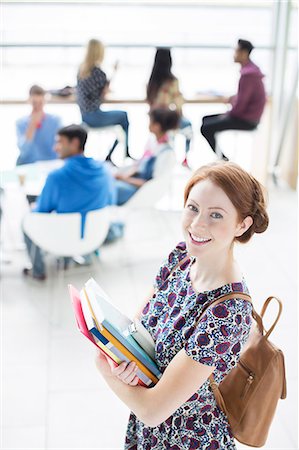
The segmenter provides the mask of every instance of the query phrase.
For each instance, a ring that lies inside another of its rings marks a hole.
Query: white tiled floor
[[[181,238],[180,223],[180,212],[173,210],[133,213],[128,218],[126,234],[123,240],[102,249],[99,263],[90,268],[72,268],[62,276],[57,276],[51,260],[49,279],[42,285],[36,282],[22,279],[20,273],[26,258],[23,250],[9,248],[4,256],[12,261],[2,266],[2,395],[2,436],[1,449],[9,450],[26,449],[30,450],[55,449],[122,449],[128,413],[127,408],[108,390],[95,369],[93,349],[76,330],[67,290],[68,282],[80,287],[90,275],[94,276],[109,293],[117,305],[132,315],[146,295],[155,273],[163,259]],[[287,190],[271,189],[269,210],[271,222],[268,232],[254,238],[248,245],[238,247],[236,252],[258,309],[269,294],[276,294],[284,300],[283,316],[271,338],[285,351],[288,380],[288,398],[280,403],[265,449],[297,449],[297,323],[295,235],[296,231],[295,194]],[[178,174],[173,193],[181,192],[188,173],[183,171]],[[238,449],[248,448],[238,443]],[[274,307],[268,315],[273,317]]]

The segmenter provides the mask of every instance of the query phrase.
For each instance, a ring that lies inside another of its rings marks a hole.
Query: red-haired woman
[[[240,298],[238,293],[248,291],[243,275],[234,257],[234,243],[247,243],[254,233],[263,233],[268,226],[265,197],[261,186],[257,180],[237,165],[229,162],[219,162],[202,167],[194,173],[185,190],[185,204],[182,221],[185,241],[177,245],[160,268],[152,294],[139,315],[141,321],[155,341],[156,361],[163,376],[153,388],[144,388],[138,385],[134,364],[124,362],[112,370],[104,356],[98,355],[97,365],[109,386],[131,410],[125,445],[126,450],[167,449],[235,450],[234,440],[226,416],[217,405],[208,378],[212,373],[218,384],[237,363],[250,331],[252,306],[249,302]],[[223,294],[232,294],[232,298],[213,307],[205,308]],[[204,308],[205,314],[200,318]]]

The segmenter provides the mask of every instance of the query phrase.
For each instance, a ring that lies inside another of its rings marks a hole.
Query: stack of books
[[[151,387],[156,384],[162,375],[157,366],[154,360],[155,348],[154,342],[149,334],[139,321],[134,322],[116,308],[112,303],[107,295],[99,285],[91,278],[85,284],[80,293],[71,285],[69,285],[69,290],[78,327],[81,333],[86,337],[102,351],[109,358],[117,365],[124,361],[128,362],[133,361],[137,364],[138,370],[136,374],[139,379],[139,384],[146,387]]]

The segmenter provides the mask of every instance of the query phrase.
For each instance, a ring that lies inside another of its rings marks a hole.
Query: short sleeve
[[[249,334],[251,323],[251,304],[245,300],[239,299],[231,299],[208,309],[197,325],[193,332],[189,333],[190,336],[185,344],[185,351],[192,359],[205,365],[214,366],[221,372],[225,372],[230,368],[238,361],[243,344],[245,343]]]
[[[167,288],[167,279],[174,267],[187,256],[186,243],[181,241],[169,255],[167,259],[164,261],[159,270],[155,279],[154,286],[155,288],[159,289],[163,288]],[[186,260],[181,267],[183,270],[185,264],[189,264],[189,260]]]
[[[96,82],[97,82],[100,89],[104,88],[107,82],[107,78],[105,73],[98,67],[97,66],[94,70],[93,75]]]

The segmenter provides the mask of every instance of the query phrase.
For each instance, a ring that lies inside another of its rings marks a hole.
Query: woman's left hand
[[[120,180],[125,181],[126,177],[123,173],[118,172],[118,174],[117,172],[114,176],[116,180]]]
[[[138,369],[137,365],[133,362],[128,363],[124,361],[121,364],[117,365],[114,363],[99,350],[96,357],[96,365],[103,377],[115,377],[122,381],[123,383],[128,385],[135,386],[138,384],[138,377],[135,375]]]

